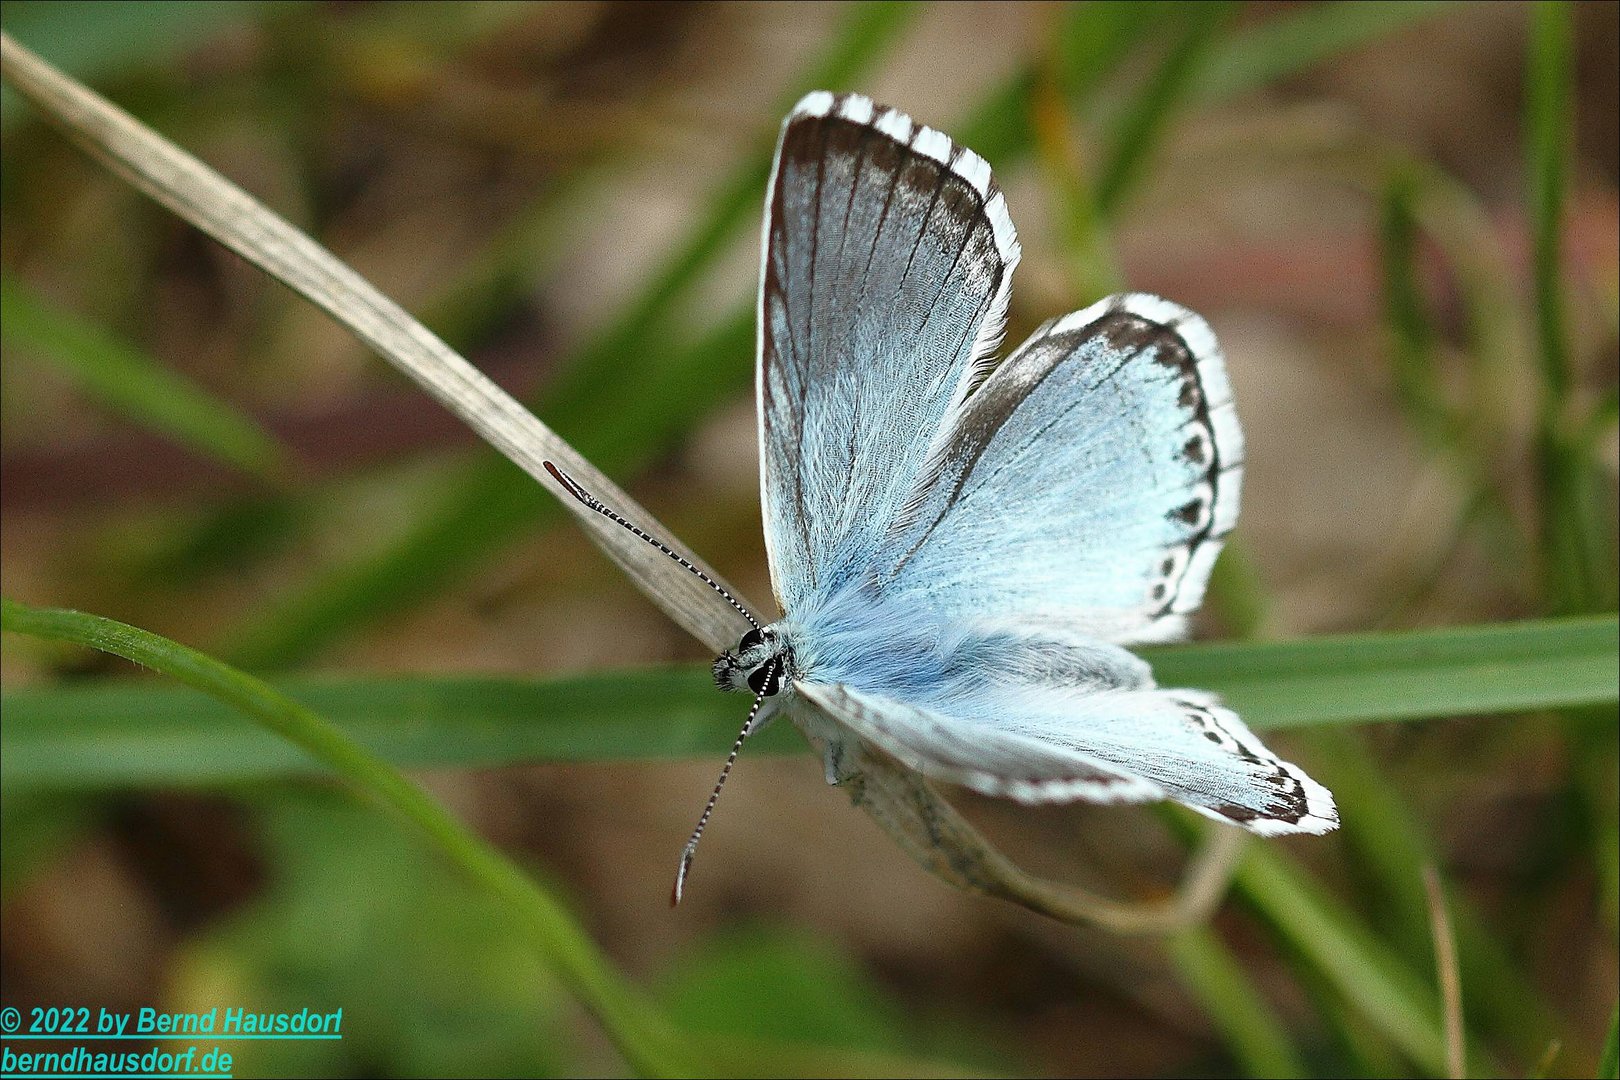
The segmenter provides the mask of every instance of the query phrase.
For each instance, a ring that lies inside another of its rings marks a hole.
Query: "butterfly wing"
[[[803,100],[783,126],[765,214],[757,379],[766,542],[777,596],[796,621],[799,696],[836,723],[828,775],[839,775],[837,740],[852,735],[928,774],[1025,801],[1144,801],[1166,797],[1260,833],[1322,832],[1337,824],[1331,795],[1276,756],[1207,693],[1156,689],[1144,665],[1108,643],[1170,638],[1199,603],[1221,541],[1236,520],[1242,446],[1222,359],[1207,325],[1191,312],[1145,294],[1120,296],[1045,326],[997,369],[993,361],[1019,249],[1003,202],[982,159],[866,98],[816,93]]]
[[[860,96],[816,92],[803,99],[786,120],[777,150],[765,213],[757,375],[763,512],[770,569],[778,600],[790,611],[868,568],[885,532],[915,483],[928,446],[985,374],[1000,339],[1018,246],[1005,203],[984,161],[938,132]]]
[[[1164,791],[1155,784],[1058,745],[1015,732],[981,728],[929,708],[841,684],[804,683],[798,686],[803,695],[861,738],[907,766],[932,777],[958,783],[988,795],[1010,797],[1028,803],[1054,803],[1081,800],[1106,803],[1143,802],[1164,799]]]
[[[959,699],[948,704],[951,713],[843,684],[799,683],[800,692],[854,734],[915,770],[985,793],[1031,803],[1084,801],[1116,803],[1172,799],[1214,819],[1264,835],[1327,832],[1339,824],[1332,796],[1299,768],[1274,756],[1235,715],[1202,691],[1126,688],[1092,695],[1065,693],[1058,689],[1018,696],[1016,708],[1003,711],[987,700]]]
[[[941,431],[878,561],[885,591],[916,596],[949,618],[996,616],[1061,624],[1105,640],[1124,643],[1175,638],[1202,599],[1211,568],[1238,514],[1243,445],[1222,357],[1207,323],[1187,309],[1145,294],[1126,294],[1046,324],[999,366]]]

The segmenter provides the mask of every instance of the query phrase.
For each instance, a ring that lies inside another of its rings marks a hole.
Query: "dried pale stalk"
[[[1441,988],[1446,1048],[1447,1075],[1450,1080],[1463,1080],[1466,1076],[1466,1051],[1459,968],[1455,937],[1452,928],[1444,891],[1437,869],[1432,864],[1423,866],[1423,879],[1429,910],[1438,979]]]
[[[720,577],[610,481],[524,407],[334,255],[207,166],[1,33],[0,60],[5,78],[73,141],[137,188],[320,307],[426,390],[553,494],[635,585],[682,627],[716,653],[733,646],[750,624],[700,580],[648,545],[578,502],[542,466],[552,459],[615,512],[639,524],[718,582]],[[1010,900],[1064,921],[1095,923],[1120,932],[1164,932],[1200,919],[1219,901],[1241,841],[1233,829],[1217,829],[1176,899],[1163,904],[1137,905],[1112,901],[1023,873],[965,821],[922,777],[875,751],[866,751],[860,774],[847,782],[851,796],[925,869],[958,887]]]
[[[330,314],[474,429],[478,434],[558,496],[602,549],[676,622],[715,651],[732,646],[749,625],[689,573],[671,574],[667,558],[570,498],[541,465],[552,459],[615,511],[634,521],[651,521],[646,512],[531,413],[393,301],[330,252],[223,177],[106,100],[60,72],[5,35],[0,35],[0,57],[6,79],[70,138],[128,182]],[[667,540],[673,548],[714,577],[713,571],[675,540]]]

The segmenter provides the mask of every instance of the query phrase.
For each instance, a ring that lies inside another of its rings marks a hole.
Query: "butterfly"
[[[1004,199],[984,158],[866,96],[818,91],[805,96],[784,121],[769,184],[763,231],[756,376],[762,507],[771,583],[784,616],[768,626],[684,559],[754,625],[712,668],[720,688],[753,693],[754,704],[682,857],[672,899],[678,902],[695,848],[744,740],[783,706],[823,749],[828,783],[847,780],[856,741],[930,777],[1026,803],[1177,801],[1204,815],[1264,835],[1325,832],[1338,826],[1333,796],[1296,766],[1278,758],[1210,692],[1157,687],[1149,666],[1122,646],[1181,638],[1238,512],[1244,446],[1222,355],[1208,324],[1193,312],[1151,294],[1122,293],[1045,324],[998,362],[1019,243]],[[664,545],[616,515],[549,462],[546,467],[577,498],[660,547]]]

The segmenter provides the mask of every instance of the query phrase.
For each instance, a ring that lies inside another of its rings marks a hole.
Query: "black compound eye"
[[[747,682],[750,690],[757,694],[773,695],[779,692],[781,684],[780,673],[780,666],[774,662],[756,669],[748,675]]]
[[[738,648],[739,651],[745,651],[764,643],[764,636],[761,629],[756,628],[746,633],[741,639]]]

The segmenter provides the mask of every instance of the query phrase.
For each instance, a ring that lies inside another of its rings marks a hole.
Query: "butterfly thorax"
[[[796,668],[791,645],[779,622],[767,627],[752,629],[741,638],[736,648],[720,655],[714,662],[712,670],[717,685],[723,691],[742,691],[769,696],[776,695],[792,681]]]

